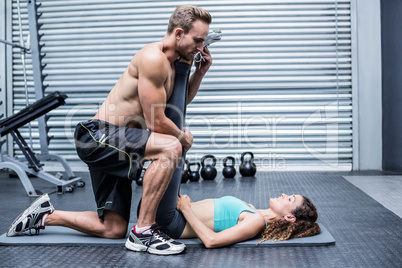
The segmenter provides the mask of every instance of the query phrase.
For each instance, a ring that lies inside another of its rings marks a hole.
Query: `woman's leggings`
[[[156,222],[167,230],[170,237],[175,238],[179,238],[185,227],[186,221],[182,214],[176,210],[177,200],[179,192],[185,155],[184,151],[181,160],[173,174],[171,180],[158,208],[156,218]],[[166,105],[165,115],[175,123],[179,129],[183,130],[185,118],[187,100],[188,90],[188,80],[191,66],[189,64],[182,62],[176,62],[176,68],[174,89],[172,94]],[[137,217],[139,213],[140,203],[137,210]]]

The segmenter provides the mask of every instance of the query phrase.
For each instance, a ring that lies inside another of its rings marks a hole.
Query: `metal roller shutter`
[[[210,1],[193,1],[209,11],[214,19],[210,28],[221,28],[223,35],[222,40],[210,46],[214,62],[203,82],[198,95],[188,108],[187,125],[194,135],[194,144],[188,155],[188,159],[199,161],[204,154],[214,154],[220,160],[229,155],[235,156],[238,163],[241,152],[250,151],[254,153],[258,170],[310,170],[319,169],[352,170],[352,73],[350,0],[341,1],[318,0]],[[85,0],[55,1],[43,0],[39,11],[42,15],[39,20],[42,25],[39,31],[44,54],[46,93],[59,90],[68,94],[67,104],[51,112],[48,123],[50,136],[54,136],[49,145],[50,152],[62,155],[77,168],[84,167],[76,155],[72,139],[74,126],[80,121],[92,117],[120,76],[135,53],[148,43],[160,40],[165,34],[169,17],[176,5],[186,3],[181,1]],[[13,78],[14,110],[18,111],[26,105],[19,49],[14,49],[13,66]],[[13,42],[19,41],[16,1],[13,0]],[[28,78],[30,103],[34,101],[32,70],[28,56]],[[21,0],[24,36],[28,34],[26,2]],[[39,150],[37,123],[32,122],[34,149]],[[26,127],[21,133],[27,138],[28,132]]]

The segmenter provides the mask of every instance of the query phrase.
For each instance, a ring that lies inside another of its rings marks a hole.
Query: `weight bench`
[[[56,185],[58,194],[74,191],[74,186],[83,187],[85,184],[80,177],[76,177],[66,161],[62,157],[55,154],[35,154],[28,145],[18,130],[22,126],[31,121],[64,104],[67,97],[66,93],[56,91],[39,100],[13,115],[0,121],[0,137],[10,134],[23,153],[28,164],[15,157],[11,157],[1,151],[2,146],[7,140],[0,141],[0,166],[0,170],[7,168],[16,172],[26,191],[29,196],[37,196],[42,193],[34,189],[32,184],[27,175],[27,173],[47,181]],[[41,170],[43,165],[40,160],[46,161],[55,160],[61,163],[68,176],[68,180],[62,180],[61,172],[53,175]]]

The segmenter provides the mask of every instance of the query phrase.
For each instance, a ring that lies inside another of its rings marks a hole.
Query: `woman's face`
[[[289,196],[285,194],[283,194],[279,197],[275,198],[271,198],[269,203],[270,205],[270,209],[272,209],[280,218],[285,217],[285,218],[290,215],[292,215],[292,211],[303,204],[303,197],[300,195],[291,195]]]

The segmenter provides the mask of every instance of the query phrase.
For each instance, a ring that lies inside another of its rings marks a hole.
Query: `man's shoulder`
[[[163,82],[169,76],[170,68],[170,64],[165,54],[163,53],[161,44],[156,43],[152,43],[143,47],[135,56],[131,64],[135,67],[139,74],[141,73],[142,75],[151,79],[161,79]]]
[[[150,63],[154,62],[155,63],[163,63],[168,62],[168,60],[165,54],[163,53],[162,48],[163,48],[159,41],[154,43],[152,43],[148,44],[141,49],[134,57],[138,57],[140,61],[146,61]]]

